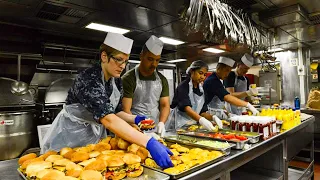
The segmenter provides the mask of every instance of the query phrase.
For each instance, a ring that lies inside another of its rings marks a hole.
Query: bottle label
[[[273,131],[272,129],[273,134],[276,134],[277,133],[276,124],[277,123],[273,123],[272,127]]]
[[[244,133],[246,130],[246,126],[245,125],[241,127],[243,128],[241,129]]]
[[[263,130],[263,136],[264,138],[268,138],[269,136],[269,128],[268,127],[264,127]]]

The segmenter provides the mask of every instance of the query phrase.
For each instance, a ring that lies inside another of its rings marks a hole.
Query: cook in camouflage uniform
[[[128,123],[133,124],[137,124],[146,118],[145,116],[128,114],[122,111],[121,98],[122,100],[122,87],[120,75],[127,63],[133,42],[134,41],[121,35],[109,32],[104,42],[100,47],[101,64],[85,70],[78,75],[72,87],[69,91],[65,106],[55,119],[44,139],[44,145],[41,149],[42,153],[50,149],[58,151],[65,146],[72,147],[84,146],[92,143],[96,143],[107,134],[106,129],[110,130],[118,136],[130,142],[147,148],[152,156],[159,166],[166,168],[173,166],[168,154],[172,154],[169,150],[156,140],[143,134],[131,127]]]

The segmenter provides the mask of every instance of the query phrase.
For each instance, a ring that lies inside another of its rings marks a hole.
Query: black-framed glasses
[[[115,56],[110,56],[110,58],[114,59],[115,62],[120,66],[124,64],[125,65],[126,65],[130,62],[128,60],[124,60],[117,58],[113,57]]]

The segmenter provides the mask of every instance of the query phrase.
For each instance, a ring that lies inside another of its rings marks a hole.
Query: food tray
[[[245,136],[249,139],[249,143],[253,144],[259,142],[260,138],[260,133],[252,132],[246,132],[233,130],[229,130],[223,129],[224,130],[219,130],[218,133],[221,132],[219,133],[228,134],[232,133],[237,134],[239,134],[243,136]]]
[[[248,140],[238,141],[227,140],[223,139],[215,138],[207,136],[201,136],[197,134],[199,132],[186,132],[182,133],[180,132],[177,134],[182,135],[183,135],[195,137],[208,139],[220,141],[227,142],[234,144],[236,145],[231,148],[235,149],[240,150],[238,149],[243,149],[244,146],[249,142],[250,138],[246,139]],[[205,132],[204,134],[206,134]]]
[[[187,170],[175,175],[169,174],[164,172],[163,170],[155,168],[150,167],[143,164],[142,164],[143,166],[167,175],[171,177],[171,179],[178,179],[193,173],[202,169],[223,159],[224,157],[224,155],[212,160],[208,161],[202,164],[194,166]],[[183,146],[192,149],[190,148],[194,148],[194,146],[183,145]],[[169,146],[174,143],[168,142],[168,146]],[[204,147],[203,149],[205,149]]]
[[[170,176],[168,174],[162,173],[158,171],[152,169],[148,167],[144,167],[144,171],[143,174],[138,177],[135,178],[131,178],[127,177],[123,179],[125,180],[169,180],[170,178]],[[23,173],[18,169],[17,170],[21,176],[24,180],[30,180],[28,179],[27,179]]]
[[[194,143],[195,142],[204,140],[199,138],[189,136],[179,135],[171,135],[173,136],[168,136],[163,138],[168,142],[182,144],[190,146],[192,146],[207,149],[221,151],[226,155],[229,155],[231,151],[231,148],[236,145],[234,144],[229,143],[229,147],[225,148],[217,148],[209,146],[202,145]]]

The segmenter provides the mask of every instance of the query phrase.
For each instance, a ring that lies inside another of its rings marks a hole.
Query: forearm
[[[104,126],[106,128],[111,131],[118,136],[123,139],[129,142],[134,143],[140,146],[145,147],[146,147],[147,144],[150,138],[150,137],[147,136],[138,131],[133,128],[127,123],[122,119],[117,116],[118,115],[113,114],[109,114],[101,119],[100,121]]]
[[[136,122],[134,120],[136,116],[131,114],[126,113],[128,112],[121,111],[116,114],[119,118],[120,118],[131,124],[133,124]]]
[[[164,106],[160,106],[160,109],[159,122],[163,122],[164,124],[166,122],[170,112],[170,106],[168,105]]]
[[[128,98],[124,97],[122,100],[122,107],[124,112],[130,114],[132,114],[131,110],[132,104],[132,98]]]
[[[201,117],[198,113],[193,110],[190,106],[186,106],[184,109],[187,115],[193,119],[194,120],[199,121],[199,120]]]
[[[202,115],[201,116],[209,120],[213,120],[212,115],[208,113],[204,112],[200,114]]]
[[[239,98],[239,99],[244,98],[248,96],[246,92],[232,92],[234,93],[229,93],[233,96]]]
[[[224,100],[229,103],[236,106],[241,107],[246,107],[248,103],[249,102],[242,101],[244,100],[238,99],[239,98],[233,96],[229,94],[225,96],[224,95]]]

